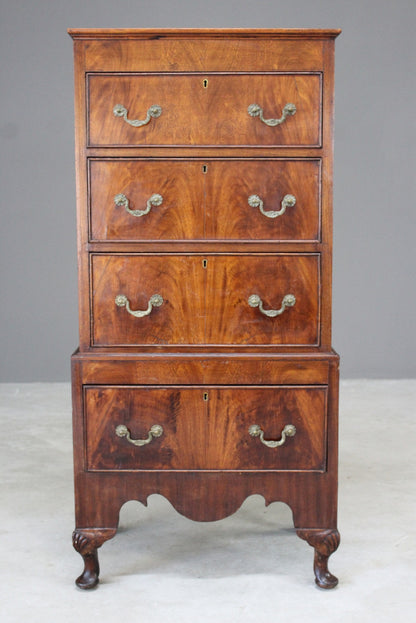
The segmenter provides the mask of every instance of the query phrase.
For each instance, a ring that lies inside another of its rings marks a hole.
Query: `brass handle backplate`
[[[296,297],[292,294],[288,294],[284,296],[280,310],[269,309],[271,310],[265,310],[263,306],[263,302],[261,298],[256,294],[251,294],[248,299],[248,303],[252,308],[258,307],[261,313],[269,317],[275,317],[280,315],[284,312],[287,307],[293,307],[296,302]]]
[[[264,432],[259,425],[255,424],[249,427],[249,434],[253,437],[260,437],[261,442],[265,445],[270,448],[275,448],[281,446],[285,443],[287,437],[294,437],[296,433],[296,427],[291,424],[285,425],[282,431],[280,440],[264,440]]]
[[[285,121],[287,117],[292,116],[296,113],[296,106],[291,103],[287,103],[284,107],[282,112],[282,116],[278,119],[265,119],[263,115],[263,109],[257,104],[253,104],[249,105],[248,110],[248,114],[253,117],[259,117],[262,122],[269,126],[273,127],[281,124]]]
[[[148,433],[148,437],[145,439],[132,439],[131,434],[128,428],[124,425],[118,425],[115,430],[116,435],[121,438],[125,437],[130,443],[136,446],[143,446],[149,444],[152,440],[154,438],[160,437],[163,433],[163,426],[156,424],[151,427]]]
[[[123,194],[117,194],[114,198],[114,202],[117,207],[124,207],[128,213],[136,217],[140,217],[148,214],[153,206],[160,206],[163,201],[163,197],[159,194],[152,194],[150,198],[147,200],[146,207],[144,210],[135,209],[135,210],[130,209],[129,204],[129,199]]]
[[[257,195],[251,195],[248,199],[248,204],[252,207],[259,208],[260,212],[267,217],[271,218],[275,218],[284,214],[287,207],[293,207],[296,203],[296,199],[294,195],[288,194],[283,197],[281,204],[281,210],[264,210],[264,204],[262,199]]]
[[[153,307],[159,307],[164,303],[163,297],[159,294],[155,294],[151,296],[149,300],[147,309],[134,311],[130,309],[130,303],[127,297],[123,294],[120,294],[115,297],[115,304],[120,307],[125,307],[128,313],[135,317],[141,318],[150,314]]]
[[[152,118],[158,118],[162,112],[162,108],[158,105],[151,105],[147,111],[146,118],[143,120],[132,120],[127,118],[128,110],[124,106],[120,104],[116,104],[113,109],[113,114],[117,117],[121,117],[129,124],[134,127],[140,127],[145,125],[149,123]]]

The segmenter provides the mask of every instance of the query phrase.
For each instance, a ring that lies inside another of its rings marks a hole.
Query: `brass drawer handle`
[[[133,316],[140,318],[149,315],[151,312],[153,307],[159,307],[164,303],[163,297],[159,294],[155,294],[151,296],[149,300],[147,309],[142,311],[140,310],[135,311],[131,310],[129,300],[124,294],[120,294],[115,297],[115,302],[117,306],[122,307],[126,307],[127,312]]]
[[[282,431],[280,440],[264,440],[264,432],[259,425],[255,424],[249,427],[249,434],[253,437],[260,437],[261,442],[265,445],[270,448],[275,448],[281,446],[285,443],[287,437],[294,437],[296,433],[296,427],[291,424],[285,425]]]
[[[257,195],[251,195],[248,199],[248,204],[252,207],[258,207],[261,213],[267,217],[271,218],[275,218],[284,214],[287,207],[293,207],[296,203],[296,199],[294,195],[288,194],[283,197],[281,204],[281,210],[264,210],[264,204],[261,198]]]
[[[156,424],[150,428],[147,439],[132,439],[131,434],[128,428],[124,425],[118,425],[115,430],[116,435],[121,438],[125,437],[130,443],[136,446],[143,446],[149,444],[152,440],[154,438],[160,437],[163,433],[163,426]]]
[[[120,104],[116,104],[113,109],[114,116],[119,117],[123,117],[125,121],[129,124],[134,127],[140,127],[145,125],[149,123],[152,118],[158,118],[162,112],[162,108],[158,105],[151,105],[147,111],[146,118],[143,120],[131,120],[127,118],[128,110],[124,106]]]
[[[269,317],[275,317],[280,315],[284,312],[287,307],[293,307],[296,302],[296,297],[292,294],[288,294],[284,296],[280,310],[265,310],[263,306],[263,302],[261,298],[256,294],[252,294],[248,299],[248,303],[252,308],[258,307],[261,313]]]
[[[259,117],[262,122],[269,126],[273,127],[281,124],[285,121],[288,116],[293,116],[296,112],[296,106],[291,103],[287,103],[284,107],[280,119],[265,119],[263,115],[263,109],[257,104],[253,104],[249,105],[248,110],[248,114],[253,117]]]
[[[137,209],[133,210],[129,208],[129,201],[127,197],[123,194],[117,194],[114,198],[114,202],[117,207],[124,207],[128,213],[136,217],[140,217],[145,215],[149,213],[152,207],[161,205],[163,201],[163,197],[159,194],[152,194],[150,198],[147,201],[146,205],[146,209],[142,210]]]

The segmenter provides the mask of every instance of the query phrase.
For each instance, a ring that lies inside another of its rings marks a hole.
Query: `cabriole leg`
[[[75,550],[80,553],[84,561],[84,569],[82,574],[77,578],[75,582],[78,587],[82,589],[90,589],[96,587],[99,581],[99,566],[97,549],[107,540],[111,539],[116,533],[116,529],[76,529],[73,533],[72,537]]]
[[[328,571],[328,560],[331,554],[338,548],[340,541],[340,535],[337,529],[322,530],[316,529],[297,529],[297,533],[299,537],[307,541],[315,550],[314,559],[314,564],[315,582],[320,588],[329,589],[334,588],[338,583],[338,579]]]

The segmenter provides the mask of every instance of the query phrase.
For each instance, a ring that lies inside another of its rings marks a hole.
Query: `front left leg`
[[[77,586],[82,589],[90,589],[96,587],[99,581],[99,566],[97,549],[107,540],[113,537],[116,533],[116,529],[92,529],[75,529],[72,536],[73,542],[73,547],[82,555],[84,562],[84,569],[82,574],[75,581]]]
[[[328,560],[330,555],[338,548],[340,541],[340,533],[335,529],[322,530],[318,529],[296,529],[297,535],[308,542],[315,550],[314,559],[314,564],[315,582],[321,588],[330,589],[335,587],[338,583],[338,579],[328,571]]]

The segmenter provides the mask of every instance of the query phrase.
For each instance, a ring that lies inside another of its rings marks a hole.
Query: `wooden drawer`
[[[188,160],[92,159],[89,164],[90,210],[90,239],[95,241],[178,240],[211,239],[216,240],[240,240],[320,241],[320,159],[273,159],[251,160],[247,159],[207,160]],[[159,202],[151,198],[160,195]]]
[[[272,470],[326,471],[326,434],[327,386],[226,387],[169,387],[85,386],[84,391],[84,418],[86,434],[86,461],[88,470]],[[262,442],[261,437],[250,435],[249,428],[255,425],[260,426],[265,441],[281,441],[284,426],[293,425],[296,430],[294,436],[287,436],[283,445],[270,448]],[[132,444],[128,436],[133,440],[150,440],[142,446]],[[153,436],[148,433],[154,425],[161,427]]]
[[[88,74],[88,146],[256,146],[296,146],[321,147],[321,73],[276,73],[227,73],[149,74]],[[283,108],[288,104],[295,104],[296,113],[288,116],[281,124],[272,127],[248,113],[248,107],[254,103],[261,107],[265,119],[281,119]],[[127,120],[150,120],[144,125],[133,127],[121,116],[113,113],[116,106],[125,108]],[[161,114],[156,117],[147,116],[147,112],[153,106],[161,107]]]
[[[92,346],[180,345],[305,345],[312,346],[319,344],[319,300],[320,254],[279,254],[235,255],[118,255],[94,254],[91,259],[92,285],[92,321],[93,333]],[[148,307],[150,298],[157,293],[164,300],[160,306]],[[287,295],[293,295],[296,300],[294,305],[281,308]],[[253,295],[261,297],[262,305],[250,306],[249,299]],[[148,310],[149,314],[138,318],[129,312]],[[282,312],[271,317],[261,311],[262,306],[265,313],[272,309]]]

